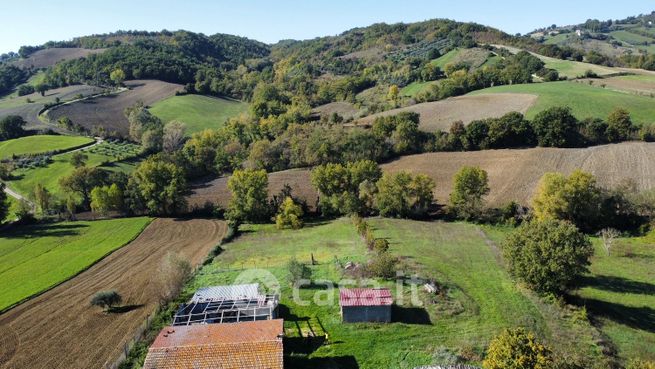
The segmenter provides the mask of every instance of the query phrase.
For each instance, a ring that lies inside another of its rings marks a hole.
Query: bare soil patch
[[[626,180],[633,180],[641,191],[655,188],[655,162],[644,158],[655,157],[655,143],[627,142],[627,143],[572,149],[546,148],[535,148],[516,150],[491,150],[471,152],[452,152],[430,153],[408,156],[382,165],[383,171],[395,173],[402,171],[427,174],[436,181],[435,199],[440,203],[446,203],[451,190],[454,175],[462,166],[479,166],[488,172],[491,190],[487,200],[491,205],[500,206],[512,201],[528,204],[543,174],[547,172],[558,172],[569,173],[579,168],[595,175],[602,186],[611,188]],[[306,201],[314,209],[318,199],[318,195],[311,185],[309,169],[295,169],[269,174],[269,195],[277,194],[285,183],[291,186],[295,195]],[[227,188],[227,177],[222,177],[208,183],[196,185],[189,199],[190,204],[201,205],[208,201],[226,208],[231,194]]]
[[[310,173],[310,169],[292,169],[284,171],[269,173],[269,180],[268,193],[270,198],[280,193],[280,191],[288,184],[292,189],[292,195],[307,202],[311,209],[315,209],[318,198],[318,194],[311,185]],[[227,185],[228,177],[224,176],[209,181],[198,183],[192,186],[192,192],[188,199],[189,205],[194,206],[201,207],[207,203],[215,204],[223,208],[227,208],[231,195]]]
[[[154,80],[133,80],[125,83],[131,89],[117,94],[99,97],[70,104],[60,106],[51,110],[49,114],[50,119],[56,120],[63,116],[69,117],[73,122],[77,123],[90,130],[97,126],[103,127],[110,132],[114,131],[126,137],[129,132],[129,123],[124,115],[124,109],[141,100],[147,106],[151,105],[160,100],[174,95],[176,91],[181,90],[183,86],[176,84]]]
[[[467,124],[475,120],[498,117],[510,112],[516,111],[524,113],[536,102],[538,96],[530,94],[480,94],[482,95],[463,96],[451,98],[439,101],[418,104],[371,115],[358,120],[357,125],[371,125],[376,117],[393,115],[403,112],[415,112],[420,114],[420,128],[425,131],[435,132],[440,130],[444,131],[448,130],[453,122],[461,121]]]
[[[361,111],[353,104],[345,101],[339,102],[334,102],[319,106],[314,108],[312,112],[320,116],[325,116],[329,118],[332,114],[337,113],[346,120],[357,117]]]
[[[13,62],[14,65],[21,68],[45,68],[53,65],[60,61],[76,59],[88,56],[88,55],[100,53],[107,49],[95,49],[73,48],[49,48],[41,50],[35,52],[27,58]]]
[[[519,150],[494,150],[471,152],[441,153],[431,153],[404,157],[382,166],[384,170],[391,172],[407,171],[415,173],[425,173],[435,180],[437,185],[435,196],[440,203],[446,202],[451,191],[454,174],[463,166],[479,166],[488,172],[491,191],[487,199],[492,205],[501,205],[513,201],[528,204],[542,175],[547,172],[557,172],[568,173],[580,169],[594,174],[598,179],[600,185],[610,188],[627,179],[633,180],[642,191],[655,188],[655,162],[643,159],[655,156],[655,144],[639,142],[629,142],[618,144],[576,149],[542,148],[535,148]]]
[[[225,222],[197,219],[191,220],[157,219],[134,241],[113,253],[83,273],[51,290],[8,311],[0,316],[0,368],[5,369],[39,368],[70,369],[102,368],[114,362],[134,333],[143,323],[148,315],[154,312],[158,302],[156,279],[159,266],[168,252],[179,253],[196,265],[202,262],[212,248],[220,241],[226,230]],[[132,307],[127,312],[106,314],[89,304],[91,297],[98,291],[116,289],[123,297],[124,305]]]

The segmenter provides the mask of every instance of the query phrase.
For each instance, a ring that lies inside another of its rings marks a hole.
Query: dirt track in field
[[[160,100],[174,95],[176,91],[181,90],[181,85],[154,80],[135,80],[124,83],[131,89],[118,94],[104,96],[60,106],[51,110],[48,115],[53,122],[63,116],[67,116],[73,121],[91,130],[96,126],[101,126],[110,132],[115,131],[122,135],[127,136],[129,132],[129,123],[124,115],[125,108],[129,107],[140,101],[149,106]]]
[[[513,200],[527,205],[541,177],[545,172],[558,172],[569,173],[576,169],[581,169],[595,175],[600,185],[610,188],[626,180],[633,180],[640,190],[655,189],[655,161],[650,159],[655,157],[655,143],[630,142],[618,144],[575,149],[537,148],[518,150],[494,150],[470,152],[432,153],[408,156],[382,165],[384,172],[395,172],[404,171],[427,174],[436,181],[435,199],[440,203],[446,203],[452,187],[452,180],[456,172],[463,166],[479,166],[488,172],[491,190],[487,199],[491,205],[502,205]],[[308,169],[298,169],[269,174],[269,195],[277,193],[287,182],[293,189],[293,193],[311,205],[316,205],[317,194],[311,185]],[[189,200],[191,204],[201,205],[207,201],[211,201],[225,208],[229,202],[230,194],[227,188],[227,178],[222,177],[204,185],[196,186]]]
[[[37,68],[45,68],[53,65],[60,61],[76,59],[103,52],[106,49],[95,49],[73,48],[46,48],[48,49],[39,50],[30,55],[28,58],[15,61],[12,64],[20,68],[28,68],[32,67]]]
[[[467,124],[475,120],[498,117],[510,112],[516,111],[524,113],[536,102],[538,96],[529,94],[480,94],[482,95],[464,96],[456,97],[438,101],[418,104],[402,108],[387,111],[362,118],[356,122],[361,125],[371,125],[376,117],[393,115],[403,112],[415,112],[420,114],[420,128],[427,132],[447,131],[453,122],[460,121]]]
[[[168,252],[178,253],[189,259],[194,265],[200,264],[226,232],[225,222],[199,219],[190,220],[156,219],[131,243],[116,251],[83,273],[45,293],[16,307],[0,316],[0,369],[30,369],[34,368],[65,369],[103,368],[114,361],[120,354],[124,345],[149,315],[155,310],[158,300],[157,287],[154,281],[161,262]],[[106,314],[88,304],[95,292],[116,289],[123,296],[123,305],[135,307],[127,312]]]

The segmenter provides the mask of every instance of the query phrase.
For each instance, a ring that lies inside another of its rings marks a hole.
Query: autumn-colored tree
[[[110,80],[113,81],[116,86],[118,86],[122,85],[122,84],[126,78],[126,74],[125,73],[122,69],[119,68],[114,70],[110,73]]]
[[[538,341],[534,335],[522,328],[515,329],[506,329],[499,335],[492,340],[488,348],[486,358],[483,363],[484,369],[550,369],[553,362],[551,351],[548,347]]]
[[[278,229],[288,228],[297,229],[302,228],[303,224],[302,218],[303,214],[303,211],[300,205],[296,204],[291,197],[286,197],[282,203],[276,216],[276,225]]]

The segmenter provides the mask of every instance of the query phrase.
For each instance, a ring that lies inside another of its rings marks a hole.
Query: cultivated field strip
[[[573,149],[549,148],[536,148],[517,150],[492,150],[469,152],[448,152],[430,153],[406,156],[381,166],[383,170],[389,172],[407,171],[413,173],[425,173],[436,181],[435,197],[439,203],[446,203],[451,190],[454,175],[462,166],[479,166],[488,172],[491,191],[487,199],[491,205],[502,205],[513,200],[527,205],[542,175],[547,172],[558,172],[569,173],[578,168],[596,175],[601,186],[612,187],[626,180],[633,180],[640,190],[655,189],[655,161],[648,158],[655,158],[655,143],[627,142],[625,143]],[[269,174],[269,196],[275,195],[288,183],[291,187],[294,195],[306,201],[311,208],[316,204],[318,195],[311,185],[309,169],[295,169]],[[195,187],[189,199],[190,204],[200,206],[208,201],[226,207],[230,198],[226,177],[222,177]]]
[[[73,48],[47,48],[35,52],[25,59],[21,59],[11,63],[12,64],[20,68],[46,68],[64,60],[69,60],[76,59],[88,56],[88,55],[101,53],[107,49],[95,49]]]
[[[125,108],[129,107],[140,101],[149,106],[158,101],[174,95],[178,91],[182,89],[181,85],[154,80],[135,80],[124,83],[131,89],[122,93],[99,97],[70,104],[62,105],[52,109],[48,114],[51,120],[55,121],[61,117],[66,116],[76,123],[81,125],[90,130],[97,126],[102,126],[109,132],[116,131],[123,135],[127,135],[129,131],[129,123],[124,114]]]
[[[0,316],[0,368],[5,369],[39,368],[64,369],[102,368],[115,360],[138,328],[155,309],[158,302],[156,277],[162,261],[169,252],[177,253],[187,258],[195,265],[199,264],[224,235],[226,228],[224,221],[196,219],[191,220],[157,219],[151,223],[137,239],[112,254],[78,276],[39,296],[22,304]],[[132,307],[128,312],[105,314],[99,309],[90,306],[89,301],[97,291],[116,289],[123,297],[123,305]]]
[[[535,103],[538,95],[517,93],[507,94],[499,94],[491,93],[486,94],[463,96],[437,101],[418,104],[371,115],[358,120],[356,124],[365,125],[371,125],[377,117],[394,115],[404,112],[415,112],[420,114],[420,129],[430,132],[447,131],[454,121],[462,121],[465,125],[475,120],[498,117],[510,112],[517,111],[525,114]]]

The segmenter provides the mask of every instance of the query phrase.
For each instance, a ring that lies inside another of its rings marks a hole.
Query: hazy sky
[[[225,33],[240,35],[271,43],[284,39],[304,39],[337,34],[351,28],[379,22],[410,22],[436,18],[448,18],[460,21],[472,21],[496,27],[510,33],[525,33],[537,28],[555,23],[560,25],[581,23],[589,18],[614,19],[655,11],[655,2],[651,0],[600,1],[596,0],[550,0],[546,2],[522,0],[418,0],[414,1],[390,0],[309,0],[302,1],[284,0],[203,0],[102,0],[18,0],[0,0],[0,52],[15,51],[22,45],[38,45],[50,40],[67,40],[77,36],[121,30],[147,30],[152,31],[185,29],[206,34]]]

